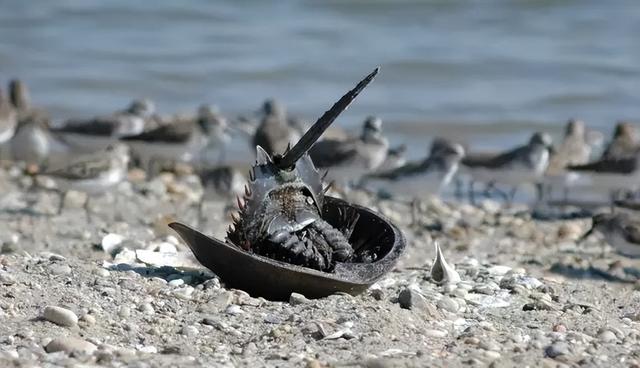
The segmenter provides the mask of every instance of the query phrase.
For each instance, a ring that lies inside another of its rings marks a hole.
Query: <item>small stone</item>
[[[609,330],[605,329],[601,329],[598,334],[597,336],[600,341],[605,342],[610,342],[618,340],[615,334],[615,333]]]
[[[179,287],[185,284],[185,283],[184,279],[180,278],[176,278],[168,282],[168,286],[169,285],[173,287]]]
[[[567,343],[566,342],[558,341],[548,346],[545,350],[545,355],[549,357],[554,359],[563,355],[565,355],[569,354],[569,347]]]
[[[184,287],[176,289],[172,292],[173,295],[178,298],[184,300],[191,300],[193,294],[195,290],[194,288],[188,285],[184,286]]]
[[[96,319],[93,315],[89,314],[85,314],[80,318],[80,322],[81,321],[88,325],[93,325],[96,323]]]
[[[307,303],[310,301],[304,295],[297,293],[291,293],[289,300],[289,303],[292,305],[298,305]]]
[[[371,297],[378,301],[382,300],[384,297],[384,292],[380,289],[372,289],[370,292]]]
[[[62,351],[68,354],[76,353],[91,355],[97,350],[97,346],[89,342],[79,338],[69,337],[60,337],[54,339],[45,346],[45,351],[48,353],[53,353]]]
[[[125,306],[121,306],[118,311],[118,316],[122,318],[127,318],[131,316],[131,311],[129,307]]]
[[[447,336],[448,335],[447,331],[434,329],[428,329],[423,332],[425,336],[440,338],[443,338]]]
[[[191,337],[197,336],[199,332],[197,328],[194,326],[184,326],[182,329],[181,334],[186,336]]]
[[[501,354],[499,352],[491,350],[489,350],[484,352],[484,356],[488,358],[488,359],[495,360],[500,358],[501,356]]]
[[[73,190],[66,191],[64,198],[64,205],[63,203],[64,208],[82,208],[85,204],[88,198],[88,196],[86,193]]]
[[[14,277],[9,273],[4,271],[0,271],[0,285],[12,285],[16,282]]]
[[[479,342],[478,346],[481,348],[485,350],[495,351],[499,351],[501,350],[500,345],[496,342],[490,339],[484,339]]]
[[[110,271],[104,268],[99,268],[95,270],[94,269],[94,274],[100,277],[109,277],[110,275]]]
[[[448,311],[452,313],[456,313],[458,311],[459,307],[458,305],[453,299],[446,296],[443,296],[436,304],[439,309],[442,309]]]
[[[72,270],[70,266],[66,264],[56,263],[54,263],[49,266],[49,270],[51,274],[56,275],[66,275],[70,274]]]
[[[567,329],[565,325],[561,324],[557,324],[553,326],[552,330],[555,332],[562,333],[566,333],[567,331]]]
[[[70,327],[76,326],[78,322],[78,318],[76,314],[72,311],[68,309],[60,307],[54,306],[48,306],[44,309],[43,316],[44,319],[59,325],[61,326]]]
[[[139,306],[139,311],[147,315],[151,315],[155,313],[155,311],[153,307],[150,303],[144,303]]]
[[[244,312],[239,305],[234,304],[230,304],[225,310],[225,314],[226,313],[230,315],[238,315],[244,313]]]

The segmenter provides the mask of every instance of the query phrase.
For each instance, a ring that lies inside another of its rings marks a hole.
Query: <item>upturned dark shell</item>
[[[317,298],[327,296],[337,292],[344,292],[354,295],[361,293],[386,273],[392,269],[405,248],[405,239],[401,232],[384,217],[366,208],[348,203],[342,200],[326,196],[322,212],[322,218],[334,226],[339,226],[337,222],[345,210],[354,209],[360,217],[349,240],[354,249],[355,258],[369,258],[374,255],[375,261],[368,263],[351,262],[346,264],[338,262],[332,272],[324,272],[290,264],[247,252],[229,241],[225,242],[205,235],[183,224],[173,223],[169,225],[184,239],[200,263],[220,277],[227,287],[241,289],[255,296],[261,296],[271,300],[287,300],[292,292],[297,292],[311,298]]]

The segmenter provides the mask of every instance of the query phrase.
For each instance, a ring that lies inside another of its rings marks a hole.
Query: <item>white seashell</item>
[[[445,259],[439,246],[438,242],[434,242],[435,249],[436,255],[433,265],[431,269],[431,279],[438,284],[444,285],[445,284],[458,284],[461,280],[460,275],[455,271],[454,267],[448,264]]]

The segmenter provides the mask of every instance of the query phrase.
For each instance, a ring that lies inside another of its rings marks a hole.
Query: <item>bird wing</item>
[[[352,141],[327,140],[323,140],[315,143],[308,152],[315,166],[319,168],[329,167],[339,165],[348,161],[357,155],[357,149]]]
[[[633,172],[636,168],[637,163],[635,158],[626,158],[624,159],[605,159],[582,165],[572,165],[568,167],[570,170],[575,171],[587,172],[592,171],[597,171],[601,173],[614,173],[627,174]]]
[[[52,130],[53,131],[59,133],[71,133],[92,135],[101,136],[110,136],[114,133],[118,126],[117,120],[105,118],[97,118],[87,121],[69,120],[63,126]]]
[[[43,170],[42,174],[54,176],[60,178],[71,180],[94,179],[110,169],[111,165],[111,157],[109,153],[102,151],[98,153],[84,155],[74,159],[70,163],[66,163],[61,166],[60,165],[47,167]]]
[[[121,140],[126,141],[160,142],[167,143],[182,143],[187,141],[195,128],[192,123],[182,122],[180,123],[167,124],[137,135],[122,137]]]
[[[374,173],[367,176],[370,178],[391,179],[395,179],[408,176],[422,172],[425,168],[424,162],[410,162],[406,164],[394,169],[378,173]]]

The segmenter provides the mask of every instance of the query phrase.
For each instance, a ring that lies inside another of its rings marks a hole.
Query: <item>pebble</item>
[[[97,349],[97,346],[92,343],[82,339],[73,337],[61,337],[51,340],[45,347],[45,351],[48,353],[53,353],[62,351],[68,354],[75,353],[80,353],[89,355],[94,353]]]
[[[601,329],[598,334],[597,336],[600,341],[605,342],[609,342],[616,341],[617,339],[616,335],[612,331],[605,329]]]
[[[0,271],[0,284],[3,285],[12,285],[16,282],[14,277],[9,273],[4,271]]]
[[[446,296],[445,296],[438,300],[437,304],[436,304],[439,309],[442,309],[448,311],[452,313],[456,313],[458,311],[459,307],[457,303],[452,299]]]
[[[545,355],[551,358],[556,358],[563,355],[567,355],[569,352],[569,347],[567,343],[565,342],[558,341],[550,345],[545,349]]]
[[[131,313],[131,311],[129,307],[125,306],[121,306],[118,311],[118,316],[124,318],[126,318],[130,317]]]
[[[189,326],[184,326],[182,329],[181,334],[189,337],[193,337],[198,335],[199,331],[195,326]]]
[[[153,307],[150,303],[144,303],[139,306],[139,311],[147,315],[151,315],[155,313],[155,311]]]
[[[93,325],[96,323],[96,319],[93,315],[89,314],[84,314],[80,319],[80,321],[82,321],[88,325]]]
[[[443,338],[447,336],[448,334],[448,332],[443,330],[432,329],[428,329],[423,332],[425,336],[440,338]]]
[[[429,304],[423,296],[417,291],[412,288],[405,288],[400,291],[398,298],[398,302],[401,308],[408,309],[429,309]]]
[[[43,314],[43,318],[58,325],[62,326],[71,327],[76,326],[78,322],[78,318],[76,314],[72,311],[68,309],[60,307],[54,306],[47,306],[44,310]]]
[[[244,313],[244,312],[239,305],[234,304],[230,304],[225,310],[225,314],[226,313],[230,315],[238,315]]]
[[[49,270],[51,274],[56,275],[66,275],[70,274],[72,270],[70,266],[66,264],[56,263],[54,263],[49,266]]]
[[[307,303],[310,301],[304,295],[297,293],[291,293],[289,300],[289,303],[292,305],[298,305]]]
[[[110,276],[110,271],[104,268],[98,268],[94,270],[94,274],[100,277],[106,277]]]
[[[185,283],[184,279],[180,278],[175,278],[177,279],[173,279],[167,283],[169,284],[167,285],[174,287],[179,287],[185,284]]]
[[[194,288],[188,285],[184,286],[184,287],[174,290],[172,294],[176,297],[183,300],[191,300],[193,294],[195,290]]]

